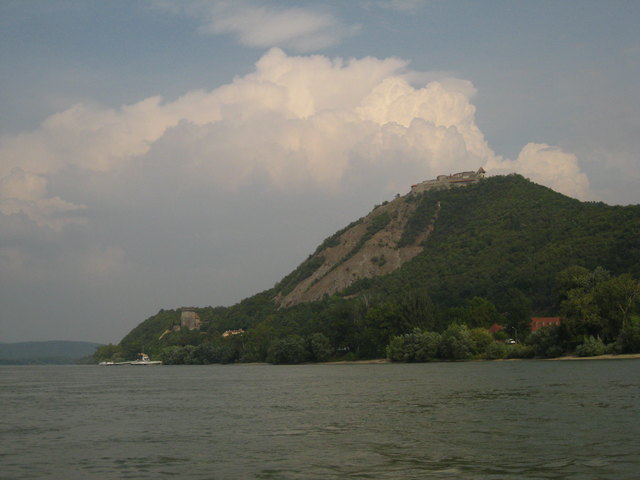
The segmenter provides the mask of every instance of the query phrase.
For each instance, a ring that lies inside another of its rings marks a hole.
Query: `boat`
[[[143,353],[139,353],[139,359],[128,363],[131,365],[142,365],[146,366],[155,365],[162,365],[162,361],[152,361],[147,354]]]

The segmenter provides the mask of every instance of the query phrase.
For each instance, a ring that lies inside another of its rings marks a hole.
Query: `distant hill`
[[[120,343],[123,355],[130,358],[137,352],[157,353],[170,345],[195,345],[216,341],[225,330],[246,329],[250,338],[260,338],[254,352],[247,355],[247,340],[243,344],[245,359],[262,360],[274,338],[295,334],[307,338],[318,331],[330,339],[335,350],[347,348],[352,352],[367,341],[374,346],[360,356],[379,355],[389,334],[403,333],[417,326],[442,331],[460,315],[467,315],[473,298],[487,299],[501,315],[512,320],[517,314],[523,326],[528,315],[557,315],[560,307],[556,278],[561,271],[575,265],[591,270],[600,266],[615,276],[627,273],[636,278],[640,278],[640,206],[610,206],[600,202],[581,202],[534,183],[519,175],[492,177],[465,187],[414,192],[377,206],[367,215],[329,237],[301,264],[272,288],[248,298],[231,307],[207,307],[196,309],[204,325],[200,332],[181,332],[160,337],[167,329],[179,324],[179,310],[163,310],[138,325]],[[409,319],[404,325],[390,325],[403,315]],[[426,324],[418,318],[431,318]]]
[[[90,342],[72,341],[40,341],[36,342],[0,343],[0,364],[74,364],[86,357],[92,355],[98,347],[103,344]]]

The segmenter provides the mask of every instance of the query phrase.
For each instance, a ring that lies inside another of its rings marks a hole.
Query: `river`
[[[532,361],[396,364],[272,366],[266,365],[115,367],[81,366],[0,366],[0,479],[155,479],[169,477],[184,479],[479,479],[636,479],[640,470],[640,360]]]

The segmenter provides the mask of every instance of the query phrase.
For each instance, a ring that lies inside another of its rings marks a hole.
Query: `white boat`
[[[139,355],[139,359],[128,363],[131,365],[162,365],[162,361],[152,361],[147,354],[141,353]]]

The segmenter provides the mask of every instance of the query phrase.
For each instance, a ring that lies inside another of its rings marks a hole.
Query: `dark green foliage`
[[[495,341],[488,345],[485,351],[485,358],[491,360],[502,359],[507,358],[508,350],[508,346],[501,342]]]
[[[441,335],[435,332],[425,331],[416,328],[412,333],[392,337],[387,348],[387,358],[393,362],[426,362],[434,360],[463,360],[471,358],[484,359],[527,358],[532,356],[533,352],[529,347],[518,344],[514,345],[507,345],[500,341],[494,340],[487,330],[480,328],[470,330],[464,325],[453,324]]]
[[[437,359],[440,341],[440,335],[434,332],[424,331],[416,328],[413,332],[399,336],[393,337],[387,347],[387,358],[394,362],[425,362]]]
[[[399,298],[399,314],[403,331],[409,331],[414,328],[418,328],[430,330],[435,330],[437,322],[437,310],[430,297],[427,291],[423,289],[415,289],[407,292]]]
[[[447,328],[443,333],[439,345],[439,357],[444,359],[457,360],[463,360],[471,358],[475,350],[475,346],[469,330],[466,325],[459,325],[454,323]]]
[[[469,320],[468,325],[472,327],[481,327],[486,329],[495,323],[501,324],[504,323],[504,318],[498,313],[494,304],[485,298],[475,296],[468,303],[468,316]]]
[[[606,348],[602,340],[598,337],[589,336],[585,338],[583,343],[576,348],[576,355],[583,357],[587,357],[601,355],[605,354]]]
[[[373,279],[368,285],[353,285],[348,293],[353,294],[363,290],[383,291],[391,295],[398,295],[407,288],[421,286],[427,289],[436,304],[462,305],[465,299],[477,296],[489,299],[501,313],[511,306],[510,289],[516,289],[532,303],[530,308],[541,314],[557,312],[558,307],[555,289],[555,275],[574,263],[592,269],[600,265],[615,274],[629,273],[636,278],[640,275],[640,206],[614,207],[577,201],[530,182],[517,175],[493,177],[474,185],[456,189],[428,192],[432,202],[438,200],[441,206],[438,218],[421,254],[390,275]]]
[[[367,229],[367,234],[369,238],[375,234],[385,228],[392,218],[388,212],[384,212],[373,218],[370,224]]]
[[[506,345],[507,349],[505,358],[532,358],[534,355],[534,350],[529,346],[521,343],[513,345]]]
[[[605,270],[599,267],[592,271],[579,267],[572,266],[558,274],[558,284],[560,288],[561,312],[566,320],[565,324],[573,337],[584,336],[600,336],[604,339],[611,342],[617,339],[623,327],[632,315],[640,309],[640,283],[628,274],[613,277]]]
[[[472,345],[471,349],[474,356],[479,356],[484,354],[487,350],[489,346],[495,342],[489,331],[484,328],[475,328],[470,330],[469,334]]]
[[[532,333],[528,338],[527,343],[532,349],[536,357],[550,358],[560,356],[564,353],[561,331],[559,327],[555,326],[549,326]]]
[[[385,264],[386,264],[386,259],[384,255],[384,254],[379,257],[378,256],[374,256],[371,258],[371,262],[381,267]]]
[[[402,247],[414,244],[418,236],[425,231],[435,220],[435,215],[438,209],[437,192],[430,191],[417,195],[411,195],[408,197],[415,197],[414,201],[419,203],[408,219],[398,244],[399,247]]]
[[[171,328],[175,325],[179,325],[180,317],[180,311],[176,310],[160,310],[157,314],[147,319],[137,326],[122,339],[119,345],[121,349],[121,353],[124,358],[128,360],[132,360],[136,359],[139,353],[143,352],[152,355],[158,353],[161,346],[160,345],[158,338],[164,331]]]
[[[526,296],[523,292],[516,288],[509,288],[506,295],[503,299],[502,306],[504,310],[502,314],[503,324],[506,330],[515,336],[517,331],[521,339],[525,337],[529,333],[532,309],[532,302],[530,298]]]
[[[438,357],[447,359],[552,356],[575,350],[587,335],[614,344],[617,351],[640,351],[638,284],[640,265],[640,206],[614,207],[571,199],[515,175],[494,178],[462,188],[427,192],[422,195],[405,197],[405,201],[416,205],[399,243],[412,246],[422,231],[434,225],[421,253],[391,274],[357,281],[338,294],[288,308],[278,308],[273,298],[287,292],[314,273],[324,262],[322,251],[338,244],[341,234],[363,221],[369,221],[365,232],[343,261],[356,254],[369,239],[388,226],[393,216],[383,207],[367,219],[360,219],[324,241],[317,251],[274,288],[254,295],[233,306],[197,309],[203,323],[202,331],[176,331],[159,338],[164,331],[178,324],[180,314],[177,310],[161,311],[133,329],[112,354],[132,359],[140,351],[156,355],[168,347],[179,347],[183,350],[169,349],[166,354],[185,363],[200,363],[271,360],[281,364],[320,360],[327,357],[355,359],[384,357],[386,345],[411,361],[431,358],[430,348],[418,349],[421,340],[413,332],[439,332]],[[530,344],[506,345],[489,341],[482,331],[495,322],[504,325],[510,337],[526,338],[531,313],[542,316],[562,314],[566,319],[559,329],[544,329],[531,337]],[[242,328],[247,333],[226,343],[220,339],[223,331]],[[389,260],[375,254],[373,262],[380,265]]]
[[[160,354],[160,358],[164,365],[173,365],[190,363],[189,352],[182,346],[171,346],[162,350]]]
[[[97,348],[93,356],[94,363],[98,363],[103,361],[108,362],[121,362],[125,360],[125,359],[122,353],[122,348],[118,345],[109,344]]]
[[[200,363],[206,364],[219,363],[223,364],[232,363],[236,361],[238,357],[238,350],[232,341],[222,341],[224,342],[202,344],[197,347],[195,352],[194,352]]]
[[[617,342],[619,349],[622,353],[636,353],[640,352],[640,315],[632,315],[622,328]]]
[[[235,362],[238,358],[239,351],[238,346],[232,341],[224,340],[213,343],[204,343],[197,346],[191,345],[175,345],[164,348],[160,353],[160,358],[164,364],[168,365],[199,364],[207,364],[220,363],[225,364]]]
[[[318,362],[327,362],[334,354],[333,348],[328,338],[323,333],[315,333],[310,336],[308,343],[309,343],[310,360]]]
[[[304,339],[298,335],[289,335],[285,337],[277,340],[270,347],[267,359],[270,363],[279,364],[297,364],[308,360],[309,354]]]

